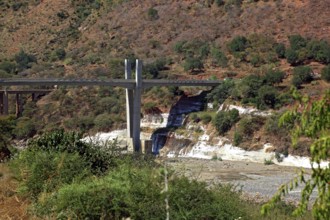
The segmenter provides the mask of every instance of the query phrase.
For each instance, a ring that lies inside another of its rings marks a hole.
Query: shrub
[[[205,124],[207,124],[212,121],[212,116],[208,114],[203,114],[201,117],[202,122]]]
[[[272,161],[273,160],[268,159],[264,159],[264,165],[271,165],[275,163]]]
[[[116,143],[110,143],[107,145],[101,147],[86,143],[81,140],[82,136],[81,133],[71,132],[66,132],[62,129],[58,130],[54,130],[50,132],[46,133],[41,136],[30,141],[28,145],[29,148],[38,150],[39,151],[49,151],[60,152],[77,153],[85,159],[91,166],[93,173],[98,174],[102,173],[108,170],[109,167],[115,166],[114,157],[117,157]]]
[[[175,52],[180,54],[184,52],[185,48],[184,50],[184,45],[188,42],[186,41],[178,41],[176,44],[175,42],[174,49]]]
[[[231,128],[239,119],[239,113],[237,109],[232,109],[234,110],[226,111],[228,112],[222,111],[218,112],[214,119],[213,123],[218,132],[222,135],[226,132],[231,129]]]
[[[219,7],[224,5],[225,3],[225,1],[223,0],[215,0],[216,5],[219,6]]]
[[[258,104],[257,104],[259,109],[262,109],[265,105],[269,107],[274,108],[277,101],[278,92],[277,91],[274,87],[266,85],[263,85],[258,91]]]
[[[120,219],[124,218],[141,219],[160,219],[166,217],[166,210],[164,200],[166,195],[168,195],[170,207],[170,219],[226,219],[242,217],[248,218],[244,208],[244,204],[240,198],[240,191],[229,185],[218,185],[210,189],[206,189],[206,184],[195,181],[191,181],[184,177],[170,177],[168,181],[169,191],[162,193],[163,185],[163,172],[158,168],[151,164],[145,163],[141,165],[126,159],[123,164],[102,178],[85,181],[64,186],[52,195],[39,202],[38,213],[43,216],[54,216],[58,218],[71,219]]]
[[[241,133],[236,131],[234,134],[233,144],[236,146],[239,146],[242,141],[243,141],[243,137],[242,137]]]
[[[31,119],[31,118],[26,117],[22,117],[18,119],[17,122],[16,126],[13,132],[18,139],[26,139],[31,137],[36,134],[36,122]]]
[[[300,35],[292,35],[287,38],[289,38],[290,46],[292,49],[296,51],[302,48],[306,47],[307,43],[307,40]]]
[[[290,48],[286,50],[285,55],[286,58],[288,63],[292,65],[296,65],[300,63],[302,61],[300,60],[299,59],[298,52]]]
[[[221,67],[226,67],[228,63],[228,60],[224,53],[219,49],[217,48],[212,47],[214,48],[211,48],[211,56],[213,59],[213,63]]]
[[[323,40],[319,41],[317,40],[313,40],[309,42],[308,43],[306,48],[307,50],[309,60],[310,59],[314,59],[314,60],[325,64],[329,64],[330,62],[330,45],[327,41]]]
[[[264,119],[262,117],[258,116],[245,116],[247,117],[243,117],[238,124],[238,131],[243,137],[244,138],[248,139],[252,138],[253,133],[259,129],[261,128],[264,123]]]
[[[233,53],[237,52],[241,52],[245,50],[246,49],[248,45],[248,41],[246,37],[242,36],[238,36],[234,37],[229,43],[228,46],[229,50]]]
[[[330,65],[327,65],[329,66],[324,67],[321,72],[321,78],[327,82],[330,82]]]
[[[20,50],[20,52],[14,56],[14,58],[17,64],[18,70],[19,71],[21,71],[28,68],[31,68],[31,63],[36,63],[37,61],[36,57],[27,53],[22,50]]]
[[[11,162],[11,166],[17,178],[21,181],[20,186],[20,192],[35,200],[37,199],[40,193],[48,193],[54,191],[62,186],[62,185],[71,183],[74,181],[78,181],[89,175],[89,164],[76,153],[70,154],[51,151],[41,151],[28,149],[21,152],[17,158]],[[24,172],[20,171],[24,170]]]
[[[16,69],[16,67],[15,63],[8,61],[2,61],[0,64],[0,70],[2,70],[9,74],[14,74]]]
[[[265,75],[264,78],[266,82],[270,85],[278,84],[282,82],[285,76],[285,73],[281,71],[277,70],[268,70]]]
[[[96,129],[100,131],[108,131],[111,127],[113,124],[112,116],[110,114],[104,113],[105,114],[101,114],[97,116],[96,116],[93,122],[95,126]]]
[[[212,102],[215,101],[221,104],[230,96],[231,92],[235,85],[235,83],[233,80],[229,79],[228,80],[224,80],[221,84],[213,89],[207,96],[208,101]]]
[[[159,18],[158,11],[157,10],[153,8],[149,8],[148,11],[147,15],[148,13],[148,18],[151,20],[157,20]]]
[[[281,58],[285,58],[285,53],[286,49],[284,44],[283,43],[279,43],[275,45],[275,51],[278,57]]]
[[[295,87],[299,88],[303,83],[307,83],[311,82],[313,78],[312,77],[311,72],[312,74],[312,69],[310,67],[306,66],[302,66],[294,68],[293,72],[293,76],[292,83]]]
[[[187,71],[201,71],[204,67],[203,63],[200,58],[195,57],[193,58],[187,58],[184,64],[184,70]]]

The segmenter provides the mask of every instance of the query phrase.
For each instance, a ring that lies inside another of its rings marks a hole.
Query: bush
[[[330,82],[330,65],[327,65],[329,66],[324,67],[321,72],[321,78],[327,82]]]
[[[241,52],[245,50],[246,49],[248,45],[248,41],[246,37],[242,36],[237,36],[231,40],[228,45],[229,50],[233,53],[237,52]]]
[[[289,38],[290,46],[292,49],[296,51],[301,49],[305,47],[306,47],[307,43],[307,40],[300,35],[292,35],[287,38]]]
[[[224,53],[219,49],[217,48],[211,48],[211,55],[213,59],[213,63],[221,67],[226,67],[228,63],[228,60]]]
[[[258,91],[258,101],[257,106],[260,110],[261,109],[265,106],[267,106],[273,108],[274,108],[276,103],[277,103],[277,98],[278,94],[277,90],[273,87],[272,86],[264,85]]]
[[[220,104],[221,104],[230,96],[231,92],[235,85],[235,83],[233,80],[227,79],[229,80],[224,80],[221,84],[213,89],[207,96],[207,98],[209,102],[213,102],[215,101]]]
[[[78,181],[89,175],[90,172],[88,163],[84,160],[76,153],[70,154],[51,151],[41,151],[28,149],[21,152],[17,158],[11,162],[11,166],[16,176],[20,181],[20,192],[35,200],[37,199],[40,193],[48,193],[54,191],[62,186],[62,185],[71,183],[74,181]],[[20,171],[24,170],[24,172]]]
[[[203,114],[201,117],[202,122],[205,124],[207,124],[212,121],[212,116],[208,114]]]
[[[224,0],[215,0],[216,5],[219,6],[219,7],[224,5],[225,4]]]
[[[268,70],[265,75],[264,78],[266,82],[270,85],[278,84],[282,82],[285,76],[285,73],[281,71],[277,70]]]
[[[301,85],[302,84],[311,82],[313,79],[311,73],[312,73],[312,69],[310,67],[306,66],[302,66],[294,68],[293,72],[293,76],[292,83],[295,87],[299,88]]]
[[[325,64],[329,64],[330,62],[330,45],[327,41],[323,40],[319,41],[317,40],[312,40],[307,44],[308,58],[313,59],[317,61]]]
[[[242,137],[241,133],[236,131],[234,134],[234,137],[233,142],[234,146],[239,146],[242,141],[243,141],[243,137]]]
[[[284,44],[283,43],[279,43],[275,45],[275,51],[279,59],[280,58],[285,58],[285,53],[286,49]]]
[[[153,8],[149,8],[148,11],[147,15],[148,13],[148,18],[151,20],[157,20],[159,18],[158,11],[157,10]]]
[[[296,65],[302,62],[300,61],[302,60],[299,60],[298,52],[290,48],[286,50],[285,55],[286,58],[288,63],[292,65]]]
[[[248,217],[244,209],[244,204],[240,198],[240,192],[236,191],[234,187],[227,185],[218,185],[211,189],[206,189],[206,184],[195,181],[191,181],[184,177],[175,177],[169,178],[169,192],[162,192],[163,186],[163,174],[159,168],[154,168],[150,165],[136,165],[136,163],[125,161],[126,162],[102,178],[67,185],[61,188],[50,197],[39,203],[39,213],[43,216],[54,216],[58,218],[71,219],[121,219],[125,218],[140,219],[161,219],[166,217],[166,211],[164,199],[168,195],[170,207],[170,219],[226,219],[242,217]]]
[[[9,74],[14,74],[16,69],[16,64],[12,62],[8,61],[2,61],[0,64],[0,70],[2,70]]]
[[[72,132],[66,132],[62,129],[56,130],[46,133],[39,137],[30,141],[28,145],[29,148],[38,150],[39,151],[49,151],[60,152],[77,153],[85,159],[91,166],[93,173],[98,174],[103,173],[109,169],[110,167],[115,166],[114,157],[117,157],[116,143],[111,143],[108,145],[100,147],[95,145],[86,143],[81,140],[82,136],[80,133]]]
[[[98,131],[109,131],[109,130],[113,124],[112,116],[106,113],[102,114],[101,114],[97,116],[96,116],[93,122],[93,123]]]
[[[21,71],[28,68],[31,68],[31,63],[36,63],[37,61],[36,57],[23,51],[24,50],[20,50],[20,52],[14,56],[14,58],[17,64],[18,70],[19,71]]]
[[[184,64],[184,70],[187,71],[200,71],[204,68],[203,61],[202,63],[201,59],[194,57],[196,58],[187,58]]]
[[[264,123],[264,119],[262,117],[258,116],[247,116],[243,118],[242,118],[238,124],[238,131],[243,137],[244,138],[248,139],[252,138],[253,133],[258,130],[262,127]]]
[[[218,132],[222,135],[226,132],[230,130],[233,125],[239,120],[239,114],[238,110],[234,109],[233,110],[227,111],[228,112],[222,111],[218,112],[214,119],[213,123]]]
[[[31,119],[31,118],[26,117],[22,117],[18,119],[17,122],[16,126],[13,132],[18,139],[26,139],[31,137],[36,134],[36,122]]]

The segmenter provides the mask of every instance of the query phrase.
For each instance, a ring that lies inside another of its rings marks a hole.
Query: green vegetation
[[[205,183],[188,180],[187,178],[174,175],[172,171],[167,179],[169,190],[164,192],[164,169],[158,164],[144,156],[121,154],[116,150],[116,145],[99,147],[80,141],[80,136],[75,133],[66,133],[61,130],[46,134],[32,141],[27,149],[20,152],[18,156],[13,159],[10,164],[15,175],[20,184],[19,192],[33,201],[32,213],[42,218],[54,217],[58,218],[99,219],[103,218],[120,219],[129,217],[136,219],[163,219],[166,214],[164,199],[169,198],[170,209],[168,210],[172,219],[191,218],[205,219],[250,218],[251,214],[245,202],[240,199],[240,191],[229,185],[216,185],[211,188],[207,188]]]
[[[223,135],[228,131],[229,131],[234,124],[239,120],[239,113],[237,109],[232,109],[234,110],[224,111],[219,111],[215,117],[213,121],[213,125],[214,125],[219,134]]]
[[[298,207],[294,210],[293,215],[298,216],[304,214],[309,206],[311,195],[314,189],[318,191],[317,199],[313,201],[312,212],[315,219],[330,219],[330,199],[329,186],[330,167],[328,166],[321,168],[321,162],[329,159],[330,127],[330,93],[329,89],[324,95],[323,98],[312,103],[307,96],[302,96],[295,90],[293,93],[298,102],[294,109],[285,113],[281,118],[280,123],[284,126],[288,121],[290,125],[294,120],[294,126],[291,132],[293,147],[297,146],[298,138],[303,137],[311,138],[312,143],[310,146],[311,158],[312,166],[313,166],[311,178],[306,180],[303,169],[300,174],[287,184],[282,185],[272,199],[262,207],[262,213],[264,214],[268,213],[270,209],[274,207],[274,204],[281,200],[282,196],[287,195],[291,190],[295,189],[298,185],[302,185],[304,187],[301,195],[301,199]]]
[[[153,8],[149,8],[148,11],[147,15],[148,13],[148,18],[151,20],[157,20],[159,18],[158,11],[157,10]]]
[[[293,73],[292,86],[293,84],[296,88],[300,88],[302,84],[311,82],[313,79],[311,73],[312,75],[312,69],[310,67],[306,66],[300,66],[295,68],[294,67]]]
[[[321,78],[327,82],[330,82],[330,65],[327,65],[329,66],[324,67],[321,72]]]

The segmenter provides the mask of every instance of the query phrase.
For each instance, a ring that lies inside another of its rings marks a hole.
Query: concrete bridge
[[[16,98],[16,117],[17,117],[21,116],[23,109],[21,99],[21,95],[26,94],[31,94],[32,101],[36,101],[38,96],[40,95],[44,95],[49,93],[53,90],[32,89],[34,90],[29,89],[31,90],[0,90],[0,115],[7,115],[9,112],[9,106],[8,102],[9,98],[9,95],[13,94]]]
[[[142,80],[142,61],[136,59],[135,79],[132,79],[132,75],[131,64],[129,60],[125,60],[125,79],[110,79],[106,80],[84,79],[11,79],[0,79],[0,86],[10,87],[11,86],[22,86],[26,85],[31,86],[35,86],[39,85],[44,86],[57,86],[61,85],[74,86],[114,86],[126,88],[126,104],[127,126],[127,131],[128,145],[133,146],[134,150],[138,152],[141,148],[140,133],[141,109],[141,96],[143,88],[148,88],[154,86],[216,86],[220,84],[220,80],[158,80],[154,79],[150,80]]]

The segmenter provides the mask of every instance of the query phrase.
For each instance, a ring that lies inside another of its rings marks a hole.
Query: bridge
[[[132,79],[131,61],[125,59],[125,79],[109,79],[105,80],[87,79],[34,79],[36,78],[26,79],[18,78],[0,79],[0,86],[8,87],[11,86],[58,86],[105,86],[122,87],[126,89],[126,108],[128,145],[133,147],[136,152],[140,151],[141,147],[140,132],[141,110],[141,96],[143,88],[148,88],[154,86],[216,86],[220,84],[220,80],[172,80],[142,79],[142,60],[136,60],[135,79]],[[7,94],[5,91],[3,97]]]
[[[23,111],[21,99],[21,95],[24,94],[31,94],[32,100],[32,101],[36,101],[38,96],[40,95],[44,95],[49,93],[53,90],[32,89],[34,90],[29,89],[31,90],[0,90],[0,115],[7,115],[8,113],[9,107],[8,103],[9,95],[12,94],[16,96],[16,117],[22,116],[21,115],[22,111]]]

